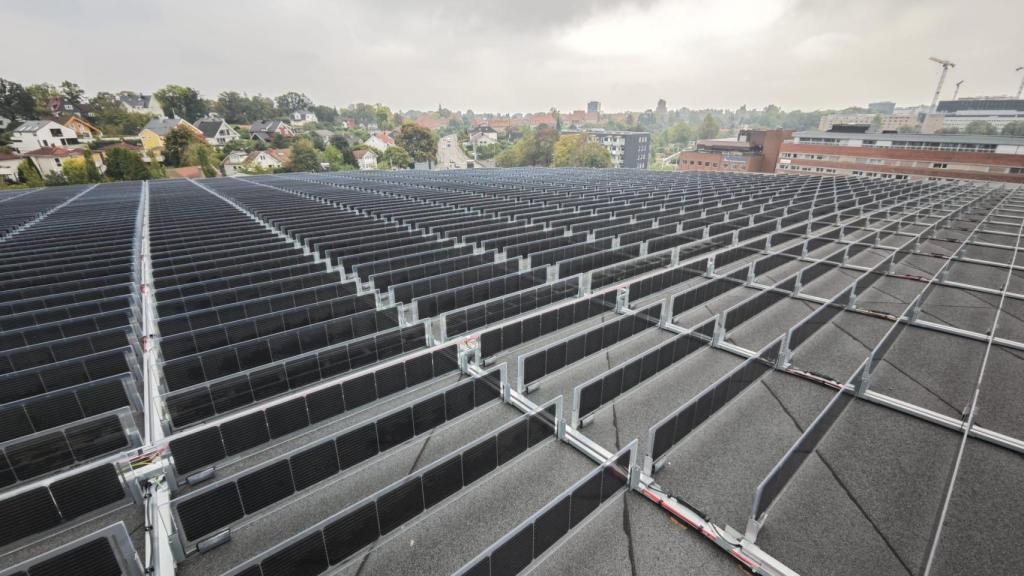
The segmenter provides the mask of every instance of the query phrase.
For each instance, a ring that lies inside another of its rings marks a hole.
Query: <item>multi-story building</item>
[[[832,129],[836,125],[859,125],[870,126],[877,114],[871,113],[851,113],[849,114],[830,114],[822,116],[819,121],[818,129],[821,131],[827,131]]]
[[[621,168],[647,169],[650,153],[650,134],[646,132],[610,131],[604,129],[582,130],[569,129],[562,132],[569,134],[573,133],[586,134],[589,140],[599,143],[607,149],[611,157],[612,167]]]
[[[861,126],[868,127],[873,125],[877,118],[880,122],[877,131],[896,131],[910,127],[916,127],[918,123],[916,113],[905,112],[888,114],[873,113],[830,114],[824,116],[820,119],[818,129],[822,131],[831,131],[837,126]]]
[[[742,130],[736,138],[699,140],[695,150],[681,152],[678,158],[678,171],[750,172],[775,173],[781,145],[784,141],[793,135],[793,130]]]
[[[890,101],[882,101],[878,102],[873,102],[868,104],[868,110],[873,113],[882,114],[893,114],[895,111],[895,103]]]
[[[782,143],[777,172],[787,174],[825,174],[862,176],[903,180],[954,180],[963,179],[999,182],[1024,183],[1024,138],[982,135],[858,133],[808,131],[794,133],[792,139]]]
[[[962,131],[973,121],[983,121],[991,124],[1000,131],[1006,124],[1016,121],[1024,121],[1024,99],[998,98],[968,98],[940,101],[934,114],[930,114],[922,128],[922,132],[929,133],[941,128],[946,129],[956,128]]]
[[[598,101],[591,101],[587,103],[587,112],[590,113],[599,114],[601,111],[601,103]]]

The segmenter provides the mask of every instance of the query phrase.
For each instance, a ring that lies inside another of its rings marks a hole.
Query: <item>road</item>
[[[457,135],[453,134],[438,139],[437,162],[437,169],[463,169],[467,168],[467,164],[473,160],[467,155],[458,142]],[[488,167],[493,166],[493,161],[480,161],[476,163],[476,167]]]

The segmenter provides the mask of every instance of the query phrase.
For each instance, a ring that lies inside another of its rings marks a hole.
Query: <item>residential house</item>
[[[24,153],[23,156],[31,160],[39,172],[44,178],[52,174],[61,173],[64,161],[74,158],[83,157],[85,153],[84,149],[53,146],[48,146]],[[92,159],[102,173],[106,169],[101,154],[93,154]]]
[[[165,172],[168,179],[198,179],[205,178],[201,166],[184,166],[186,167],[167,168]]]
[[[291,138],[295,135],[291,126],[286,122],[279,120],[272,120],[268,121],[254,121],[249,128],[250,138],[262,141],[266,143],[271,141],[275,134],[279,134],[286,138]]]
[[[424,113],[414,120],[414,123],[419,126],[431,130],[437,130],[448,125],[450,120],[449,118],[442,118],[428,113]]]
[[[372,134],[363,144],[380,152],[386,151],[389,147],[396,146],[395,142],[387,132],[380,131]]]
[[[335,135],[332,131],[322,129],[312,130],[312,133],[319,137],[325,144],[328,144]]]
[[[227,123],[224,119],[212,116],[208,116],[199,120],[195,123],[195,127],[201,131],[207,143],[212,146],[219,147],[223,146],[229,142],[240,139],[239,133]]]
[[[318,120],[317,116],[312,111],[306,110],[299,110],[291,113],[290,117],[292,126],[301,126],[310,123],[316,123]]]
[[[377,155],[373,150],[362,149],[353,151],[354,156],[357,161],[360,170],[375,170],[377,167]]]
[[[19,181],[18,168],[23,159],[20,155],[0,152],[0,181],[14,183]]]
[[[107,156],[111,150],[118,149],[122,149],[139,155],[143,162],[150,162],[151,158],[146,153],[143,147],[122,141],[116,143],[102,146],[93,150],[94,154],[99,154],[105,165]]]
[[[152,118],[144,127],[139,135],[146,154],[153,152],[156,154],[159,161],[163,161],[162,152],[164,145],[164,137],[172,130],[179,127],[184,127],[192,132],[198,137],[204,137],[203,133],[190,123],[180,118]]]
[[[52,120],[31,120],[23,123],[15,129],[11,135],[11,147],[18,152],[23,154],[36,149],[51,147],[70,147],[79,145],[78,136],[73,129],[64,126]]]
[[[478,146],[494,144],[497,144],[498,140],[498,134],[495,129],[487,125],[482,125],[471,132],[469,136],[470,145]]]
[[[68,128],[72,129],[76,134],[80,142],[89,142],[101,139],[103,134],[99,128],[87,120],[76,114],[58,116],[55,121]]]
[[[257,170],[262,171],[273,171],[284,167],[288,162],[290,149],[268,149],[250,152],[242,156],[236,151],[229,154],[222,164],[223,172],[226,177]]]
[[[146,95],[127,92],[123,92],[118,95],[118,100],[128,111],[138,113],[150,114],[158,118],[164,117],[164,113],[162,108],[157,99],[151,95]]]

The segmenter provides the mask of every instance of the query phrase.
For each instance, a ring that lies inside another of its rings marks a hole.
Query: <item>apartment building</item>
[[[599,143],[607,149],[611,157],[612,167],[619,168],[648,169],[651,139],[649,132],[612,131],[601,129],[593,129],[587,130],[569,129],[562,132],[568,134],[576,133],[586,134],[589,140]]]
[[[861,176],[902,180],[976,180],[996,182],[1024,183],[1024,138],[979,135],[850,133],[813,131],[795,133],[792,138],[782,144],[776,172],[787,174],[825,174]]]
[[[775,172],[782,143],[793,135],[793,130],[743,130],[734,138],[701,140],[697,142],[695,150],[681,152],[678,159],[677,171],[749,172],[770,173]]]

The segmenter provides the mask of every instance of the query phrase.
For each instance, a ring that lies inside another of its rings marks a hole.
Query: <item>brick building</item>
[[[976,135],[851,133],[808,131],[795,133],[792,138],[782,144],[777,172],[788,174],[826,174],[862,176],[903,180],[952,180],[965,179],[997,182],[1024,183],[1024,138]]]
[[[702,140],[698,141],[695,150],[681,152],[678,161],[678,171],[753,172],[770,173],[775,172],[781,146],[785,140],[793,135],[793,130],[742,130],[736,138]]]

